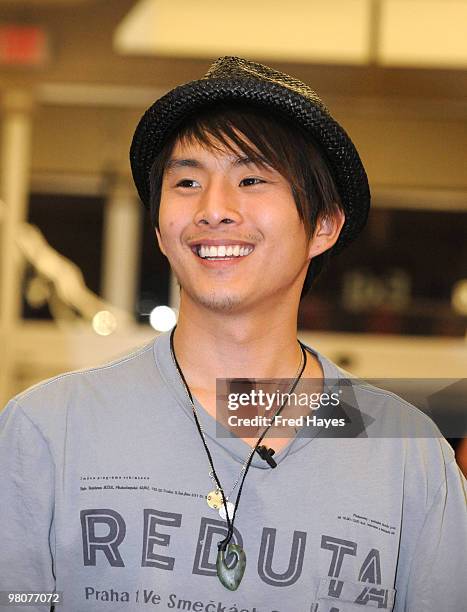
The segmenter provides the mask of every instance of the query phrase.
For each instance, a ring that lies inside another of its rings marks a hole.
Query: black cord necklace
[[[285,400],[271,419],[271,424],[266,427],[253,448],[242,468],[243,476],[240,482],[239,489],[231,520],[229,514],[228,503],[216,472],[211,454],[206,441],[204,432],[199,420],[192,395],[180,366],[176,358],[173,341],[176,325],[170,335],[170,348],[173,361],[181,379],[188,397],[191,403],[192,410],[196,425],[205,449],[211,469],[210,475],[218,488],[207,496],[214,495],[218,496],[223,506],[228,529],[227,536],[218,543],[218,552],[216,564],[217,575],[221,583],[230,590],[236,590],[241,582],[246,566],[246,554],[240,545],[230,543],[234,530],[234,523],[245,479],[252,461],[253,456],[275,419],[281,412],[285,405]],[[302,343],[298,340],[302,353],[301,366],[292,386],[287,395],[294,391],[304,371],[307,361],[307,354]],[[225,560],[226,556],[235,555],[235,562],[233,566],[228,567]],[[210,503],[208,498],[208,504],[215,508],[217,506]],[[234,488],[239,480],[238,478]]]

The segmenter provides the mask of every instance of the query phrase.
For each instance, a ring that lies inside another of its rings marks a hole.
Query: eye
[[[259,178],[253,177],[247,177],[249,178],[245,178],[240,181],[240,186],[252,186],[267,182]]]
[[[198,187],[200,186],[199,182],[193,179],[182,179],[176,183],[176,187],[189,188]]]

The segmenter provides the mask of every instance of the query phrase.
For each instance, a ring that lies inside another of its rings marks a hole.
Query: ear
[[[167,257],[166,251],[165,250],[163,246],[163,242],[162,239],[160,232],[158,228],[155,228],[155,231],[159,247],[162,253]]]
[[[339,210],[329,215],[323,215],[319,218],[313,235],[310,241],[308,254],[310,260],[315,257],[321,254],[332,247],[336,242],[338,238],[345,221],[345,215],[343,211]]]

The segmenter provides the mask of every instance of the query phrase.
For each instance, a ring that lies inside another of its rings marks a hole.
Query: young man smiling
[[[400,612],[460,612],[467,598],[465,579],[467,533],[463,482],[450,448],[427,417],[395,396],[355,380],[351,387],[355,404],[344,415],[365,426],[339,440],[316,427],[229,432],[216,408],[220,381],[230,389],[251,389],[251,379],[269,379],[291,395],[305,389],[305,378],[321,391],[349,380],[332,362],[296,340],[298,304],[328,258],[354,239],[365,223],[369,205],[369,190],[363,166],[352,142],[309,87],[290,77],[244,59],[227,57],[216,61],[206,77],[174,89],[148,109],[136,129],[131,150],[133,176],[143,203],[149,208],[160,248],[166,255],[182,289],[177,327],[133,354],[102,367],[63,375],[18,395],[1,416],[0,485],[6,503],[0,509],[3,554],[0,563],[0,586],[8,591],[63,591],[65,609],[80,612],[99,610],[178,609],[212,612],[352,612],[373,607]],[[273,413],[290,417],[294,408],[281,403]]]

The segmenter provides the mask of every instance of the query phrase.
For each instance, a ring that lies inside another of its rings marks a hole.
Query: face
[[[296,297],[297,303],[311,257],[318,253],[320,245],[313,247],[314,241],[308,240],[287,180],[271,167],[256,165],[242,153],[234,154],[224,148],[218,150],[207,148],[195,142],[178,142],[175,146],[163,177],[157,235],[160,248],[167,257],[182,288],[182,307],[186,300],[215,311],[241,311],[261,304],[273,306],[276,301]]]

